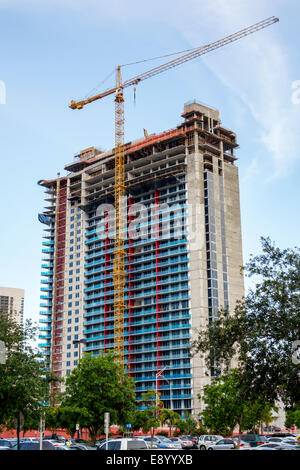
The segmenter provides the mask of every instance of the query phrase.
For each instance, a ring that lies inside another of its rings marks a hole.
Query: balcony
[[[51,347],[51,343],[49,342],[47,343],[42,343],[38,344],[38,347],[40,348],[44,348],[48,347],[46,348],[50,347],[49,348]]]

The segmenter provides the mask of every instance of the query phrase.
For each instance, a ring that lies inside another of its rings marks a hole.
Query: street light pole
[[[165,367],[157,371],[156,376],[156,410],[157,412],[158,402],[158,377],[160,377],[167,368],[167,366],[165,366]]]

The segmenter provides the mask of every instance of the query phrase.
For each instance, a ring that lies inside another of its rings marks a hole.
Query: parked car
[[[121,438],[117,439],[112,439],[108,441],[107,446],[107,450],[145,450],[149,449],[144,439],[136,438]],[[105,442],[97,446],[97,450],[106,450],[106,442]]]
[[[207,450],[231,450],[235,449],[235,447],[233,443],[233,439],[229,438],[224,438],[222,439],[221,439],[215,443],[207,447]],[[251,447],[249,443],[242,441],[240,443],[240,447],[243,448],[248,448],[250,449]]]
[[[276,443],[281,444],[283,440],[283,438],[281,437],[268,437],[267,439],[267,443]]]
[[[88,445],[85,443],[86,444],[80,443],[70,444],[69,448],[71,448],[71,450],[80,450],[84,451],[89,450],[97,450],[97,446]]]
[[[169,439],[174,443],[178,443],[180,444],[182,449],[187,449],[192,447],[193,445],[192,441],[185,439],[184,439],[181,437],[173,437]]]
[[[300,446],[290,445],[281,445],[280,448],[280,450],[300,450]]]
[[[262,451],[264,450],[268,451],[271,450],[281,450],[281,445],[278,443],[265,443],[267,444],[263,444],[254,448],[253,450],[259,451],[262,450]]]
[[[39,441],[39,438],[37,437],[22,437],[21,439],[20,437],[20,442],[34,442]],[[17,438],[16,441],[17,443]]]
[[[281,430],[281,428],[277,426],[273,426],[271,425],[268,427],[266,427],[262,430],[265,432],[280,432]]]
[[[9,440],[0,438],[0,450],[6,449],[10,449],[13,445],[14,444],[10,441]]]
[[[158,436],[161,443],[165,444],[172,448],[178,449],[182,449],[182,444],[180,442],[174,441],[171,439],[167,438],[163,436]]]
[[[241,439],[245,442],[249,443],[251,447],[256,447],[260,445],[264,444],[268,442],[267,438],[263,435],[251,434],[242,434],[241,437]]]
[[[185,439],[191,441],[193,445],[192,444],[192,448],[198,448],[198,437],[189,435],[185,435],[180,437],[183,439]]]
[[[293,444],[297,444],[300,445],[300,442],[295,439],[297,438],[291,437],[284,437],[282,440],[283,443],[291,444],[295,445]]]
[[[176,448],[172,441],[162,436],[154,436],[153,439],[153,448],[162,448],[160,449]],[[151,444],[151,436],[140,436],[141,438],[145,440],[145,441],[148,445],[149,448]]]
[[[214,444],[221,439],[222,439],[222,436],[216,435],[202,435],[199,437],[198,444],[198,448],[201,450],[207,450],[207,447],[213,444]]]
[[[55,441],[46,440],[42,442],[42,450],[68,450],[67,448],[60,443],[56,441]],[[40,448],[40,443],[37,439],[36,441],[24,441],[20,442],[20,450],[39,450]],[[18,450],[18,445],[16,444],[10,449],[13,450]]]

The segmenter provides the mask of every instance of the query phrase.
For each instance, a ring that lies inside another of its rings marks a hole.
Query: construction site
[[[190,343],[198,328],[212,320],[221,306],[234,305],[243,295],[243,279],[240,273],[242,258],[238,173],[234,151],[238,146],[235,133],[220,126],[219,112],[195,102],[185,105],[182,124],[177,128],[127,144],[125,168],[127,179],[128,211],[133,204],[143,204],[149,211],[148,217],[141,221],[147,227],[147,237],[124,240],[125,260],[124,364],[136,382],[137,397],[146,390],[157,387],[165,407],[175,409],[182,414],[199,408],[197,395],[214,373],[213,367],[209,372],[197,357],[190,357]],[[114,202],[114,151],[102,153],[93,147],[80,153],[73,163],[66,165],[68,176],[40,183],[46,188],[47,207],[44,213],[51,221],[45,232],[44,251],[47,256],[43,263],[42,282],[46,309],[41,312],[41,336],[48,341],[41,344],[56,374],[65,376],[78,364],[80,346],[72,341],[84,339],[82,350],[98,354],[114,348],[114,291],[113,287],[114,241],[110,233],[96,233],[102,215],[97,213],[97,206]],[[175,215],[186,221],[180,237],[173,237],[174,211],[171,207],[180,205],[182,212]],[[164,219],[170,221],[171,235],[167,237],[162,233]],[[151,205],[157,208],[156,218],[150,218]],[[191,226],[195,227],[193,239],[188,235]],[[163,373],[156,382],[156,373],[163,369]],[[166,204],[170,206],[170,210],[158,210]],[[189,213],[189,207],[198,209]]]
[[[45,189],[45,207],[39,219],[45,226],[43,249],[40,325],[40,347],[53,372],[62,377],[69,375],[84,353],[101,354],[112,350],[134,380],[137,400],[147,389],[157,390],[165,408],[175,410],[182,416],[199,413],[201,405],[197,396],[215,374],[214,363],[209,369],[199,356],[191,354],[190,347],[199,330],[215,319],[220,308],[232,309],[244,294],[244,283],[240,268],[243,264],[242,255],[239,185],[236,151],[238,146],[236,133],[222,125],[218,110],[194,100],[184,105],[181,122],[177,127],[158,134],[144,134],[144,138],[124,143],[124,89],[169,69],[235,41],[277,22],[277,18],[272,17],[217,42],[191,50],[184,55],[122,83],[120,66],[116,72],[116,87],[83,101],[71,101],[70,109],[80,109],[87,104],[110,95],[115,95],[115,148],[105,152],[93,147],[83,150],[65,168],[67,175],[39,182]],[[135,236],[130,232],[135,227]]]

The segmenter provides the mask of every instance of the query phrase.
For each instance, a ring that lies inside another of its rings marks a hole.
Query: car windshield
[[[160,440],[164,442],[170,443],[171,441],[171,440],[163,436],[160,436]]]
[[[0,447],[11,447],[11,445],[12,445],[10,441],[2,439],[0,439]]]

